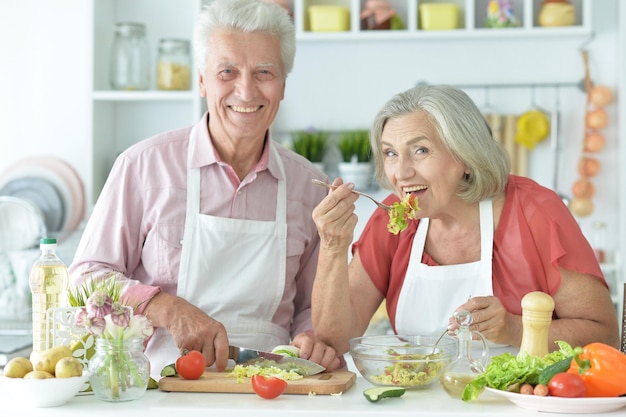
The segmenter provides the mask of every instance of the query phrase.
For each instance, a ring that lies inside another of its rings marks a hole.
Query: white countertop
[[[581,414],[545,413],[519,407],[500,396],[487,391],[483,392],[477,400],[468,402],[450,398],[437,383],[423,390],[409,390],[400,398],[384,399],[377,403],[368,402],[361,392],[373,386],[358,373],[350,356],[346,355],[347,368],[357,374],[355,385],[339,396],[285,394],[271,400],[262,399],[255,394],[163,392],[157,389],[148,390],[141,399],[129,402],[111,403],[98,400],[93,394],[79,394],[62,406],[47,408],[33,408],[0,390],[1,415],[5,415],[5,410],[10,410],[11,417],[73,417],[109,417],[118,413],[120,417],[129,415],[159,417],[174,417],[190,415],[242,417],[253,416],[324,417],[344,416],[377,417],[411,416],[446,417],[472,416],[481,417],[495,416],[499,417],[532,416],[573,416],[598,415],[598,413]],[[599,415],[608,417],[625,415],[626,407]]]
[[[468,403],[450,398],[437,384],[425,390],[407,391],[403,397],[383,400],[377,403],[370,403],[362,396],[362,391],[372,386],[365,380],[359,376],[355,386],[340,396],[320,395],[313,396],[303,395],[284,395],[272,400],[266,400],[252,394],[187,393],[150,390],[139,400],[121,403],[111,403],[99,401],[91,394],[77,396],[64,405],[51,408],[32,408],[19,404],[13,399],[0,396],[3,410],[9,410],[12,417],[26,416],[67,417],[77,416],[84,417],[111,416],[119,413],[124,416],[133,414],[138,416],[165,417],[188,415],[227,416],[287,416],[291,417],[322,416],[375,416],[379,417],[406,416],[496,416],[500,417],[536,415],[541,415],[537,412],[521,408],[490,392],[485,392],[475,401]],[[602,414],[602,416],[624,416],[624,408],[611,412]],[[549,416],[573,416],[570,414],[550,413]]]

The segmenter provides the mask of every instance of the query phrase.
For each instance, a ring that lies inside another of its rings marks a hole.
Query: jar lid
[[[163,38],[165,39],[160,39],[159,44],[159,51],[164,52],[175,52],[189,54],[190,42],[187,40],[183,39],[167,38]]]
[[[188,49],[189,47],[190,42],[189,41],[185,39],[171,38],[164,38],[160,39],[159,44],[161,47],[165,47],[172,48],[179,47]]]
[[[145,31],[145,26],[143,23],[131,22],[118,22],[115,26],[115,32],[122,34],[143,34]]]

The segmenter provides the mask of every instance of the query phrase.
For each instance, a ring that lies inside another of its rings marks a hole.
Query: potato
[[[33,350],[30,359],[33,364],[34,370],[39,371],[44,371],[54,375],[56,363],[62,358],[67,357],[72,357],[72,350],[67,346],[60,346],[46,350],[37,352]]]
[[[10,378],[22,378],[29,372],[33,371],[33,366],[30,360],[26,358],[22,357],[15,357],[8,362],[5,366],[3,371],[3,375]]]
[[[48,372],[44,371],[41,371],[35,370],[28,373],[24,376],[24,379],[47,379],[54,378],[54,375]]]
[[[83,372],[83,366],[79,359],[72,357],[63,357],[56,363],[54,376],[57,378],[69,378],[73,377],[82,376]]]

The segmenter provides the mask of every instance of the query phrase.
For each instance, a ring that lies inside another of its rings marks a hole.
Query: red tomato
[[[578,374],[563,372],[553,376],[548,383],[549,395],[560,397],[568,397],[572,398],[577,397],[584,397],[586,393],[586,387],[584,382]]]
[[[183,378],[193,380],[200,378],[203,374],[205,370],[205,360],[203,354],[195,349],[181,356],[176,361],[176,370]]]
[[[277,397],[282,394],[288,385],[286,381],[280,378],[276,377],[267,377],[259,375],[252,375],[252,386],[257,395],[263,398],[268,399],[272,399]]]

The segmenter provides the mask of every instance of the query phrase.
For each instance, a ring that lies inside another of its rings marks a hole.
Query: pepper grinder
[[[548,346],[549,328],[551,324],[554,307],[554,301],[550,295],[540,291],[527,293],[521,300],[523,332],[520,352],[524,351],[530,355],[538,357],[544,357],[548,352]]]

